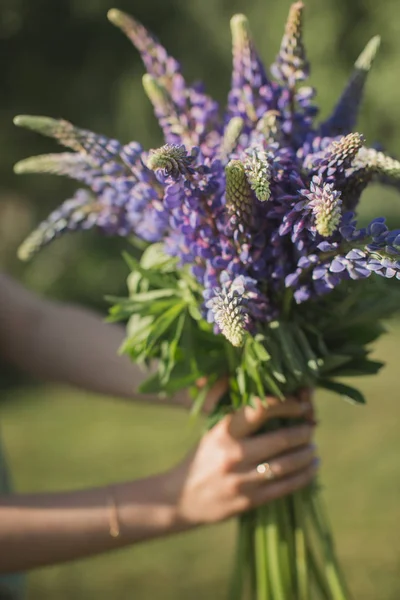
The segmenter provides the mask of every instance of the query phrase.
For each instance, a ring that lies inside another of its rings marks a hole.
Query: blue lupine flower
[[[258,323],[278,318],[286,288],[290,288],[298,304],[331,291],[344,280],[367,278],[373,273],[389,278],[400,276],[400,230],[389,231],[383,218],[374,219],[367,228],[358,228],[355,213],[362,191],[372,179],[400,186],[400,162],[366,146],[362,134],[353,131],[367,77],[380,41],[375,37],[356,61],[350,80],[330,117],[320,125],[316,123],[315,90],[306,84],[309,68],[303,41],[303,4],[299,0],[291,7],[281,46],[271,70],[275,80],[269,77],[257,52],[246,17],[238,14],[231,21],[233,44],[233,74],[225,114],[220,118],[218,104],[198,85],[190,85],[184,79],[179,64],[141,24],[118,10],[109,11],[109,19],[124,31],[138,49],[147,71],[142,81],[166,140],[161,148],[145,151],[137,142],[123,143],[76,127],[66,121],[39,117],[18,117],[15,122],[56,139],[72,151],[24,160],[15,167],[17,172],[45,172],[70,176],[86,187],[61,206],[21,245],[20,256],[26,259],[63,232],[96,227],[105,233],[122,236],[137,235],[150,242],[162,241],[166,252],[189,266],[192,274],[203,286],[204,314],[234,345],[241,345],[245,331],[256,331]]]

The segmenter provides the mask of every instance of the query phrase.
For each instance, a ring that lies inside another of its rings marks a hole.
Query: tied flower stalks
[[[188,386],[193,392],[193,412],[199,412],[208,386],[199,391],[194,383],[204,376],[210,385],[221,376],[229,375],[229,391],[210,417],[210,427],[225,414],[270,393],[281,399],[306,387],[324,387],[359,404],[365,401],[360,391],[339,381],[341,376],[375,374],[382,364],[369,359],[369,345],[384,331],[380,322],[398,307],[394,292],[385,288],[383,279],[400,279],[400,230],[389,230],[384,218],[376,218],[366,227],[358,227],[355,213],[363,191],[371,181],[399,187],[400,161],[368,146],[362,134],[354,131],[367,79],[379,45],[379,37],[372,38],[356,61],[349,81],[328,119],[319,123],[314,89],[306,84],[310,66],[303,41],[303,3],[297,1],[291,8],[280,48],[269,74],[260,60],[245,15],[232,17],[233,61],[232,81],[223,118],[215,101],[199,86],[186,83],[178,63],[140,23],[118,10],[109,11],[109,20],[123,30],[141,54],[147,72],[142,82],[161,126],[165,144],[146,152],[138,142],[123,143],[48,117],[18,116],[15,123],[56,139],[70,151],[29,158],[15,165],[17,173],[42,172],[70,176],[83,186],[47,218],[19,248],[20,259],[27,259],[64,232],[96,228],[101,232],[147,243],[139,260],[127,253],[129,298],[112,299],[111,319],[127,321],[127,335],[122,351],[141,364],[157,359],[159,370],[142,385],[141,391],[170,394]],[[307,600],[312,599],[349,600],[349,594],[336,558],[331,535],[316,483],[305,490],[240,517],[236,563],[229,593],[231,600]]]

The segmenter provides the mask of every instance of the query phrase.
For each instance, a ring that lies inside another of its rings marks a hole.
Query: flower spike
[[[161,84],[159,80],[149,74],[145,74],[142,79],[144,89],[153,106],[156,115],[164,132],[165,137],[168,142],[175,143],[183,142],[188,145],[194,145],[191,134],[188,130],[187,121],[185,122],[182,115],[179,115],[169,94],[165,87]]]
[[[236,146],[239,138],[242,132],[244,125],[244,120],[240,117],[233,117],[226,125],[220,148],[220,155],[222,159],[225,159],[232,153]]]
[[[123,31],[139,51],[147,72],[148,81],[144,80],[144,84],[146,92],[155,106],[158,118],[165,121],[167,112],[173,122],[178,121],[178,127],[173,124],[164,123],[164,131],[168,142],[174,143],[178,142],[187,144],[198,145],[206,139],[210,129],[215,129],[218,112],[218,105],[197,86],[189,86],[182,75],[179,63],[169,55],[163,46],[137,21],[129,15],[116,9],[111,9],[108,14],[108,19]],[[161,115],[156,106],[161,102],[166,108]],[[166,98],[155,103],[153,98],[161,94]],[[170,137],[171,127],[176,129],[177,138]],[[156,85],[159,89],[155,90]]]
[[[240,13],[232,17],[231,23],[233,63],[232,83],[228,101],[228,114],[242,117],[247,125],[251,126],[257,119],[257,108],[261,101],[260,94],[260,88],[268,84],[268,80],[264,68],[256,51],[251,36],[250,28],[246,17]]]
[[[132,42],[140,53],[145,66],[148,73],[157,78],[162,78],[163,84],[169,91],[173,83],[173,75],[180,72],[179,65],[177,61],[168,55],[164,47],[160,45],[157,39],[147,31],[143,25],[137,21],[131,16],[117,9],[111,9],[107,15],[110,22],[121,29]]]
[[[247,178],[245,168],[243,164],[240,160],[231,160],[225,168],[226,180],[226,203],[228,210],[232,213],[237,215],[239,222],[245,225],[251,225],[253,209],[253,193]]]
[[[147,163],[148,169],[155,171],[162,171],[164,177],[170,177],[173,179],[177,179],[182,175],[187,175],[194,172],[190,166],[193,161],[193,156],[189,156],[184,146],[167,144],[156,150],[151,150]]]
[[[245,317],[242,305],[242,299],[236,290],[230,291],[223,290],[216,295],[208,304],[214,314],[215,321],[223,334],[233,346],[238,347],[242,346],[244,342],[245,332]]]
[[[20,246],[17,252],[19,259],[23,261],[27,261],[43,247],[67,230],[75,231],[81,229],[87,229],[97,224],[97,220],[102,208],[100,204],[95,197],[85,190],[78,190],[73,198],[66,201],[43,222],[28,237]]]
[[[362,147],[358,153],[353,164],[355,168],[362,168],[389,179],[400,180],[400,161],[388,156],[383,153],[371,148]]]
[[[321,131],[322,135],[334,136],[346,133],[352,130],[356,123],[363,96],[365,85],[371,68],[380,45],[380,36],[374,36],[368,43],[354,64],[354,68],[349,80],[332,114],[327,121],[321,124]]]
[[[28,158],[18,162],[14,167],[15,174],[38,173],[47,173],[68,176],[79,181],[86,181],[95,175],[101,176],[101,170],[99,170],[98,165],[91,157],[77,153],[67,152],[60,153],[41,155]]]
[[[264,136],[266,144],[269,144],[280,141],[282,137],[281,119],[281,115],[278,111],[274,110],[270,110],[265,113],[257,123],[256,130],[260,132]]]
[[[14,124],[18,126],[27,128],[49,137],[55,138],[60,144],[70,148],[75,151],[84,153],[103,162],[114,160],[122,149],[122,145],[116,140],[107,138],[106,136],[100,135],[87,130],[76,127],[66,120],[61,119],[59,120],[41,116],[20,115],[14,118]]]
[[[280,80],[288,83],[290,87],[294,87],[298,81],[302,81],[308,77],[309,71],[309,67],[303,42],[303,13],[304,5],[302,1],[293,3],[290,9],[279,53],[274,64],[271,69],[275,77]]]
[[[331,184],[323,183],[319,178],[315,177],[310,187],[310,192],[308,195],[309,201],[308,208],[312,210],[316,231],[323,237],[329,237],[338,229],[341,219],[341,211],[342,203],[340,192],[336,191]]]
[[[258,200],[264,202],[268,200],[270,196],[270,181],[271,175],[270,166],[268,160],[268,156],[266,152],[260,149],[257,149],[249,153],[249,157],[245,160],[244,165],[247,179]]]

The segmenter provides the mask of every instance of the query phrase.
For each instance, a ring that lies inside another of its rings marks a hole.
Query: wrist
[[[171,474],[167,472],[141,480],[114,486],[113,487],[115,498],[120,536],[120,541],[124,544],[129,544],[147,539],[164,536],[180,531],[185,528],[179,513],[179,496],[173,484]]]

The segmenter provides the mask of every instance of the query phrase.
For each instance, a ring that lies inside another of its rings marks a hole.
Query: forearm
[[[158,398],[137,394],[137,388],[146,376],[137,365],[132,364],[126,356],[118,356],[118,350],[124,338],[124,326],[103,323],[102,317],[88,310],[60,303],[50,302],[37,297],[6,276],[0,274],[0,352],[4,358],[23,370],[41,379],[66,383],[91,391],[120,397],[142,399],[157,401]],[[187,399],[186,395],[181,394],[173,400],[182,405]]]
[[[163,476],[157,476],[131,483],[114,485],[110,488],[102,488],[68,493],[8,496],[0,498],[0,573],[20,571],[71,560],[104,552],[152,538],[169,534],[180,529],[175,515],[174,504],[168,496]],[[117,538],[111,535],[110,530],[116,523],[120,529]]]
[[[127,357],[118,355],[118,350],[124,338],[124,327],[104,323],[102,317],[88,310],[64,304],[47,302],[43,309],[43,316],[32,330],[27,349],[21,348],[18,354],[19,365],[25,370],[44,380],[65,383],[94,392],[128,398],[132,398],[145,376],[138,366],[131,363]]]

